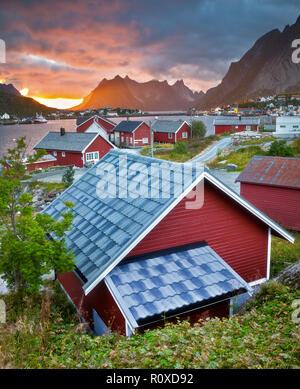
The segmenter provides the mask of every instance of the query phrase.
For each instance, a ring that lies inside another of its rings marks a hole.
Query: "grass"
[[[160,328],[127,338],[116,333],[102,337],[93,337],[82,332],[73,308],[57,288],[50,301],[42,297],[33,300],[27,299],[23,306],[23,314],[16,313],[11,296],[4,296],[8,309],[8,323],[0,326],[0,368],[155,368],[207,368],[211,369],[228,368],[299,368],[299,343],[300,337],[299,326],[291,320],[293,311],[292,302],[300,296],[299,291],[293,292],[287,287],[273,282],[264,287],[256,299],[252,301],[243,314],[234,316],[229,319],[211,319],[192,326],[187,321],[176,324],[166,324],[165,328]]]
[[[228,165],[229,164],[235,164],[238,166],[237,171],[240,171],[244,169],[250,160],[254,155],[265,155],[265,151],[258,146],[251,146],[243,148],[233,151],[227,155],[223,156],[220,155],[209,164],[210,167],[215,168],[217,167],[219,162],[226,160]]]
[[[200,153],[214,142],[220,139],[220,136],[210,136],[200,139],[193,139],[189,141],[183,142],[177,142],[173,148],[169,150],[158,150],[154,152],[154,157],[165,160],[176,162],[185,162],[191,159]]]
[[[64,190],[66,189],[66,185],[64,183],[60,182],[61,183],[51,182],[33,181],[32,180],[31,185],[36,189],[41,188],[45,190],[46,192],[50,192],[54,190]]]
[[[261,144],[272,141],[277,140],[277,138],[272,136],[273,137],[267,137],[255,140],[246,141],[241,144],[243,145],[254,145]]]
[[[294,156],[300,158],[300,137],[296,139],[292,142],[291,146],[294,152]]]
[[[271,262],[271,277],[276,277],[284,269],[300,260],[300,232],[291,231],[291,233],[296,239],[294,244],[282,239],[272,236]]]

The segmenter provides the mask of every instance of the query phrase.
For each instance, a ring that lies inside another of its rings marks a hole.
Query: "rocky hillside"
[[[293,63],[291,57],[294,49],[291,46],[293,40],[300,39],[300,15],[295,24],[286,26],[282,32],[276,29],[269,32],[257,40],[251,49],[237,62],[232,63],[227,73],[220,84],[216,87],[209,89],[204,97],[198,101],[198,106],[208,108],[243,101],[252,98],[269,95],[282,92],[296,92],[300,90],[300,64]]]
[[[117,76],[111,80],[103,79],[95,89],[85,98],[81,104],[73,108],[78,110],[104,108],[102,107],[141,109],[144,111],[159,110],[157,111],[178,110],[185,110],[190,107],[194,106],[196,101],[205,93],[201,92],[193,92],[186,86],[182,80],[178,81],[173,85],[169,85],[167,81],[162,82],[155,80],[143,83],[138,82],[129,78],[128,76],[124,77]]]

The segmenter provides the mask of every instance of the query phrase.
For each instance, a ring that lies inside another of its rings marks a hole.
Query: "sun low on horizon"
[[[69,109],[73,107],[82,103],[83,99],[79,99],[61,98],[62,97],[56,98],[45,98],[33,96],[31,96],[32,98],[41,104],[42,104],[48,107],[60,109]]]

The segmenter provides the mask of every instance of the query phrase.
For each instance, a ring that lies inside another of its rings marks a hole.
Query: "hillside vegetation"
[[[73,307],[68,301],[58,285],[50,285],[54,293],[49,298],[42,296],[27,299],[21,312],[17,312],[12,295],[2,296],[7,304],[7,324],[0,326],[0,368],[207,368],[211,369],[226,368],[300,368],[300,326],[292,320],[295,313],[294,301],[300,297],[299,289],[295,291],[286,286],[272,281],[261,289],[256,298],[249,302],[244,312],[227,319],[211,319],[192,326],[187,322],[172,324],[128,338],[115,333],[107,336],[96,337],[86,334]],[[280,239],[275,239],[273,243],[271,269],[272,274],[276,274],[288,265],[299,260],[300,234],[295,234],[297,240],[295,246]]]
[[[37,113],[41,113],[46,114],[57,111],[57,109],[47,107],[39,103],[33,99],[28,97],[18,96],[13,95],[0,92],[0,114],[8,113],[10,115],[15,115],[19,117],[33,116]]]

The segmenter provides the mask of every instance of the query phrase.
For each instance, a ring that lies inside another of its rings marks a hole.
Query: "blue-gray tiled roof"
[[[206,305],[211,302],[216,302],[230,297],[234,294],[245,292],[249,288],[246,282],[208,245],[193,244],[142,256],[126,263],[118,265],[106,276],[105,280],[121,308],[122,308],[131,324],[134,327],[162,319],[162,316],[168,317],[189,311]]]
[[[159,132],[176,133],[182,125],[183,125],[184,121],[179,120],[175,121],[173,120],[158,120],[152,125],[153,129],[155,132]]]
[[[41,149],[58,150],[69,151],[82,152],[90,143],[96,136],[98,134],[92,133],[85,133],[71,132],[67,132],[62,136],[60,132],[50,132],[40,140],[40,141],[35,147],[35,149]]]
[[[112,150],[48,206],[44,211],[57,218],[64,207],[63,201],[72,201],[75,205],[74,209],[73,230],[67,234],[67,244],[74,252],[76,265],[86,280],[82,288],[88,292],[107,272],[131,251],[131,246],[138,238],[142,239],[142,235],[176,199],[182,193],[187,189],[202,171],[183,164],[179,164],[136,155],[115,150]],[[104,178],[104,172],[115,170],[120,186],[124,189],[124,180],[128,171],[128,192],[127,196],[117,192],[115,197],[114,188],[110,185],[113,179],[108,176]],[[158,174],[153,176],[153,181],[150,180],[150,168],[154,162],[159,167]],[[184,172],[184,179],[182,183],[176,174],[168,174],[170,168],[178,169],[179,172]],[[159,190],[156,197],[150,197],[151,186],[155,187],[156,183]],[[144,169],[139,170],[139,176],[136,175],[137,163],[143,163]],[[166,195],[170,187],[170,197]],[[97,183],[99,192],[97,195]]]
[[[114,131],[125,132],[132,133],[137,127],[143,123],[142,121],[124,121],[126,120],[122,121],[114,128]]]

